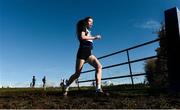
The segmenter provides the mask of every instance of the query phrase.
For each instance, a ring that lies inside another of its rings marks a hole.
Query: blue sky
[[[92,34],[98,34],[102,35],[102,39],[94,42],[95,47],[93,53],[98,57],[142,43],[157,38],[156,32],[159,28],[161,22],[164,22],[164,11],[175,6],[180,7],[179,0],[102,0],[93,0],[89,1],[81,0],[0,0],[0,86],[27,86],[31,81],[32,76],[35,75],[37,79],[37,83],[41,85],[41,80],[44,75],[46,75],[48,80],[54,85],[58,85],[61,78],[68,78],[74,71],[75,62],[77,49],[79,44],[75,34],[75,26],[77,21],[87,16],[92,16],[94,19],[94,25],[92,29]],[[155,44],[145,49],[130,53],[131,59],[156,54],[154,50],[159,44]],[[122,55],[112,56],[112,59],[105,59],[100,62],[105,66],[118,63],[127,59]],[[112,72],[104,72],[104,77],[112,76],[116,73],[125,73],[126,69],[116,68],[118,69],[108,70]],[[142,71],[142,65],[137,67],[138,63],[133,71]],[[84,71],[92,67],[86,65],[85,64]],[[89,75],[94,76],[92,73],[87,75],[82,75],[82,77],[86,77]]]

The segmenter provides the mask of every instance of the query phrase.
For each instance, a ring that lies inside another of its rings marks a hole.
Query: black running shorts
[[[80,59],[84,59],[86,61],[88,58],[92,53],[91,52],[91,48],[87,47],[81,47],[78,49],[77,58]]]

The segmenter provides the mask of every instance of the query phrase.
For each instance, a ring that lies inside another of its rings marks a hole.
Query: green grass
[[[61,88],[47,88],[45,92],[42,88],[1,88],[0,91],[0,108],[3,109],[53,109],[51,108],[56,109],[60,108],[63,109],[69,108],[74,109],[95,109],[99,108],[104,109],[114,109],[121,108],[119,109],[128,108],[132,109],[135,108],[140,108],[144,109],[151,108],[180,108],[180,97],[179,95],[173,96],[175,95],[169,95],[165,92],[159,91],[154,92],[154,90],[151,90],[148,86],[142,85],[136,85],[133,87],[130,85],[123,85],[119,86],[103,87],[104,91],[110,93],[110,96],[106,96],[100,95],[95,94],[94,89],[93,87],[81,87],[79,91],[78,88],[71,88],[68,97],[63,97],[62,94]]]

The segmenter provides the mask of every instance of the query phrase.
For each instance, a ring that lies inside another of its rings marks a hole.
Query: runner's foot
[[[63,96],[67,96],[68,94],[68,92],[66,90],[63,94]]]
[[[104,96],[109,96],[109,93],[108,92],[104,92],[102,89],[98,89],[97,91],[96,89],[96,94]]]
[[[64,88],[63,92],[63,96],[67,96],[67,94],[68,96],[69,86],[65,85]]]

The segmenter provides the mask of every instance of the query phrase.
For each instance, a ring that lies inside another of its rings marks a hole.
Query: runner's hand
[[[97,39],[101,39],[101,37],[102,36],[98,35],[94,38]]]

